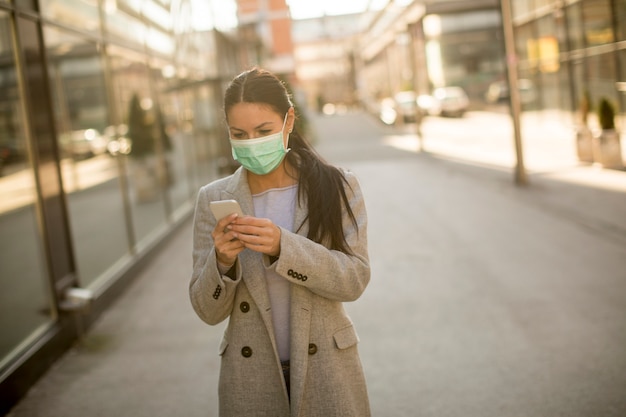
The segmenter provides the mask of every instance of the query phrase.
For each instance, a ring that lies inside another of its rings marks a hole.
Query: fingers
[[[268,219],[261,219],[247,216],[239,218],[228,226],[229,231],[234,232],[234,235],[245,247],[258,252],[274,256],[277,256],[280,252],[280,228]]]
[[[231,265],[235,263],[237,256],[245,247],[243,243],[236,239],[228,241],[221,245],[216,245],[216,254],[218,261],[224,265]]]
[[[217,258],[222,264],[229,265],[233,264],[236,260],[237,256],[245,247],[242,242],[236,239],[236,233],[229,229],[229,225],[238,217],[234,214],[221,219],[216,225],[212,233],[216,251]]]
[[[230,224],[237,219],[238,215],[235,213],[232,214],[227,216],[218,221],[215,227],[214,234],[215,232],[216,231],[224,231],[227,227]]]

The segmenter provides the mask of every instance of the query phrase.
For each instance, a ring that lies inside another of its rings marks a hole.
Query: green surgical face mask
[[[265,175],[276,169],[280,164],[286,154],[291,149],[285,149],[283,141],[283,133],[286,123],[287,115],[285,115],[283,126],[280,132],[259,138],[251,139],[235,139],[229,138],[232,150],[233,157],[236,161],[240,162],[243,167],[257,175]]]

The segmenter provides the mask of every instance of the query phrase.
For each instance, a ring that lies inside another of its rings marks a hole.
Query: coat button
[[[242,356],[246,358],[248,358],[252,356],[252,349],[248,346],[244,346],[241,351]]]
[[[217,285],[217,286],[213,294],[213,298],[216,300],[220,298],[219,297],[221,293],[222,290],[220,285]]]
[[[250,308],[250,307],[249,303],[244,301],[240,305],[240,310],[244,313],[245,313],[249,312]]]
[[[315,355],[313,354],[317,353],[317,348],[316,344],[312,343],[310,343],[308,349],[308,353],[311,355]]]

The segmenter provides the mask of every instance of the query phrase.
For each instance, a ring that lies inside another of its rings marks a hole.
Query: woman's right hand
[[[217,260],[220,263],[225,266],[231,266],[235,263],[237,256],[245,247],[241,241],[235,238],[235,233],[227,227],[237,218],[238,214],[231,214],[218,221],[212,233],[213,240],[215,245]]]

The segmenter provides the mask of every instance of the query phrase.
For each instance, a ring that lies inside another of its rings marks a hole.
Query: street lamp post
[[[521,104],[518,86],[517,59],[515,48],[510,0],[500,0],[501,6],[502,23],[505,47],[505,52],[507,63],[507,72],[510,96],[510,109],[513,123],[514,133],[515,149],[517,162],[515,170],[515,182],[519,185],[525,185],[528,183],[524,163],[520,123]]]

